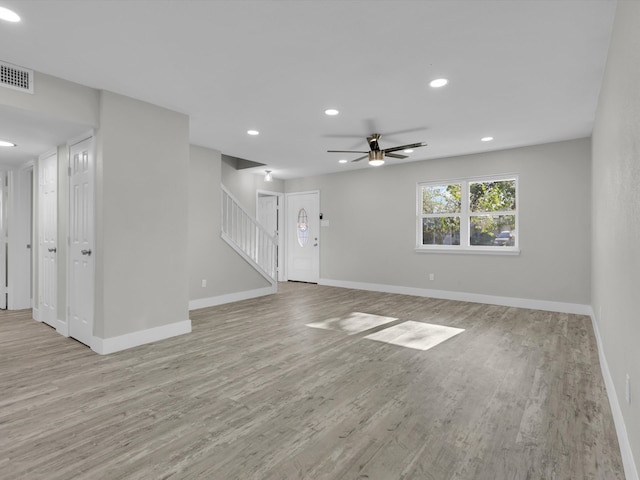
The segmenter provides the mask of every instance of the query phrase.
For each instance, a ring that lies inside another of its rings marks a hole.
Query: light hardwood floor
[[[0,313],[0,471],[1,479],[146,479],[339,479],[512,480],[623,479],[621,460],[589,318],[582,316],[291,283],[286,283],[276,295],[191,312],[193,333],[107,356],[98,356],[83,346],[30,319],[30,311]],[[399,320],[376,328],[374,332],[408,320],[461,328],[463,332],[425,352],[364,339],[371,331],[353,334],[304,326],[354,312],[394,317]]]

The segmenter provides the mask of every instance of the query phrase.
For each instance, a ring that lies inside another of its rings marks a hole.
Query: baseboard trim
[[[40,312],[38,308],[34,307],[32,309],[32,318],[36,321],[41,322],[40,317]]]
[[[328,279],[320,279],[318,284],[322,285],[389,293],[393,293],[450,300],[497,305],[574,314],[591,315],[591,307],[588,305],[509,297],[493,296],[489,295],[468,293],[400,286],[347,281]]]
[[[193,310],[203,308],[215,306],[268,295],[277,293],[277,284],[274,285],[252,290],[238,292],[200,299],[190,300],[189,303],[189,310]]]
[[[597,321],[592,310],[591,315],[590,314],[598,350],[601,369],[610,405],[618,439],[626,480],[640,480],[628,436],[626,426],[611,374],[608,365],[604,351]]]
[[[139,331],[134,332],[120,336],[103,339],[104,338],[93,337],[91,344],[91,349],[97,353],[103,355],[109,354],[176,336],[192,332],[191,325],[191,320],[183,321]]]

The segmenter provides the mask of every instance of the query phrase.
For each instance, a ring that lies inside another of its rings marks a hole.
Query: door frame
[[[283,235],[284,230],[285,200],[285,194],[281,192],[276,192],[264,190],[256,190],[256,211],[255,218],[258,219],[259,199],[260,197],[269,196],[274,196],[278,198],[278,207],[277,230],[278,234],[277,243],[277,256],[278,260],[277,265],[277,281],[285,281],[286,276],[285,267],[286,250],[285,249],[286,235]]]
[[[286,239],[288,236],[289,230],[291,227],[288,217],[288,200],[291,195],[313,194],[317,194],[318,206],[318,215],[320,215],[321,201],[321,195],[320,190],[310,190],[312,191],[289,192],[285,194],[285,199],[283,211],[283,215],[285,219],[284,226],[284,233],[283,237],[285,237],[284,244],[284,255],[288,260],[289,252],[289,247]],[[320,252],[321,242],[320,227],[318,230],[318,241],[319,245],[318,252],[318,283],[320,283],[320,259],[321,257]],[[283,281],[289,281],[288,268],[288,262],[285,262],[285,273]],[[320,218],[318,223],[320,226]]]

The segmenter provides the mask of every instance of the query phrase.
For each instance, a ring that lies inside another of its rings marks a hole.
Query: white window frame
[[[418,182],[416,188],[416,252],[423,253],[486,254],[493,255],[519,255],[520,249],[519,206],[519,179],[517,174],[503,174],[496,175],[423,182]],[[487,212],[487,215],[515,215],[515,239],[514,246],[473,246],[469,244],[470,230],[470,217],[479,216],[483,214],[469,211],[470,191],[470,183],[515,180],[516,193],[516,210],[512,211]],[[422,232],[423,218],[431,216],[422,213],[422,191],[423,187],[443,186],[460,183],[462,193],[461,197],[460,222],[460,245],[422,245]]]

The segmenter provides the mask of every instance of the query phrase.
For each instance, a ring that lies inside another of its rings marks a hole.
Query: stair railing
[[[277,235],[273,235],[266,231],[264,227],[244,209],[228,190],[222,185],[222,229],[221,237],[273,285],[277,285]]]

